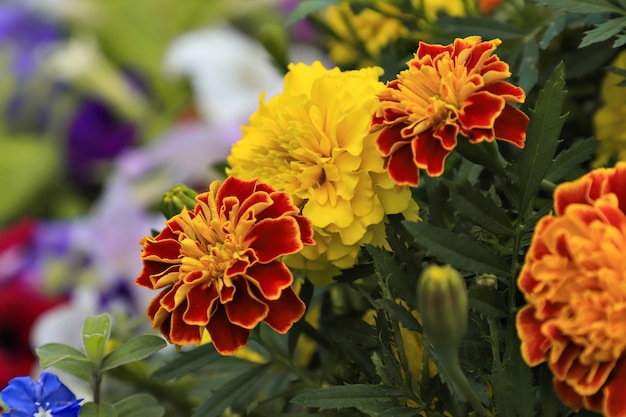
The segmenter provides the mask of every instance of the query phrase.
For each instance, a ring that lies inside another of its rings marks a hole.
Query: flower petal
[[[238,326],[231,323],[228,318],[225,310],[223,306],[219,306],[213,315],[206,328],[215,347],[218,352],[223,355],[233,355],[241,348],[246,346],[249,334],[249,330]]]
[[[236,288],[234,296],[230,302],[224,304],[224,308],[229,321],[235,325],[247,329],[251,329],[257,326],[267,315],[269,311],[268,305],[256,295],[252,291],[246,279],[238,279],[235,284]]]
[[[282,291],[281,297],[276,300],[268,300],[267,303],[269,307],[269,313],[264,320],[264,322],[277,332],[284,334],[291,328],[293,324],[303,316],[306,309],[305,305],[295,293],[290,286]]]

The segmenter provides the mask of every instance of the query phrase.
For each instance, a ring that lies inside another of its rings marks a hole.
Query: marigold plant
[[[310,65],[292,64],[284,82],[283,92],[267,102],[261,102],[258,110],[250,117],[249,126],[244,126],[242,138],[234,145],[228,159],[229,175],[245,178],[257,177],[279,190],[288,192],[314,226],[316,245],[307,247],[286,259],[289,265],[306,271],[309,277],[318,283],[326,281],[340,270],[354,265],[361,246],[368,243],[382,246],[385,242],[384,218],[386,214],[404,212],[410,219],[417,219],[417,206],[408,187],[397,187],[385,171],[383,159],[374,146],[375,135],[368,133],[371,116],[377,104],[376,92],[385,86],[377,80],[383,71],[378,68],[366,68],[356,71],[341,71],[337,68],[327,69],[318,61]]]
[[[614,168],[595,170],[572,182],[561,184],[555,191],[555,215],[548,215],[538,223],[518,283],[528,304],[517,315],[517,329],[522,342],[522,356],[531,367],[546,361],[552,372],[556,392],[566,404],[576,410],[584,408],[601,412],[608,417],[626,416],[625,390],[626,366],[624,355],[626,348],[626,275],[626,163],[621,163]]]
[[[457,40],[451,45],[433,45],[421,42],[413,59],[407,62],[408,68],[404,70],[379,93],[380,103],[374,115],[371,130],[378,133],[376,143],[379,150],[385,158],[389,173],[396,183],[417,186],[419,181],[419,170],[424,168],[431,177],[443,174],[445,158],[457,147],[457,137],[461,135],[472,144],[499,139],[523,148],[529,119],[522,111],[509,103],[524,103],[525,95],[523,90],[505,81],[510,75],[509,66],[493,53],[501,41],[497,39],[483,42],[477,35]]]
[[[280,258],[299,251],[307,244],[314,244],[310,221],[300,215],[290,196],[256,180],[246,180],[230,177],[222,184],[218,181],[212,182],[209,191],[196,196],[197,204],[192,211],[186,209],[166,222],[165,228],[155,237],[147,236],[142,240],[143,248],[141,256],[144,268],[135,283],[148,288],[161,290],[148,307],[147,314],[153,325],[172,343],[178,345],[200,344],[205,330],[219,352],[226,355],[232,354],[246,345],[250,330],[263,321],[278,333],[285,333],[304,314],[305,306],[292,289],[293,275]]]

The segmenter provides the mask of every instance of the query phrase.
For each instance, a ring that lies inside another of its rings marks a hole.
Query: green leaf
[[[625,11],[605,0],[538,0],[539,5],[562,10],[572,13],[618,13],[623,14]]]
[[[533,380],[533,374],[530,368],[524,361],[521,356],[520,344],[519,339],[516,338],[506,352],[504,362],[494,362],[491,379],[491,385],[494,390],[494,398],[499,411],[503,416],[520,417],[535,417],[535,399],[536,387]]]
[[[164,415],[165,411],[163,407],[159,405],[155,398],[147,394],[139,394],[132,395],[121,400],[113,405],[118,417],[160,417]]]
[[[592,137],[574,142],[570,147],[560,152],[556,157],[550,168],[546,174],[546,179],[552,182],[556,182],[564,178],[581,164],[590,160],[594,155],[598,145],[598,142],[595,138]]]
[[[80,351],[71,346],[59,343],[51,343],[43,345],[36,349],[36,353],[39,358],[40,367],[45,368],[54,367],[67,373],[75,376],[91,384],[93,380],[93,372],[94,364]]]
[[[482,314],[487,317],[496,318],[504,318],[509,316],[504,300],[505,298],[494,288],[482,286],[474,286],[468,290],[468,307]]]
[[[484,17],[445,17],[437,20],[437,25],[447,30],[448,32],[465,36],[479,35],[486,39],[498,38],[503,40],[520,38],[527,35],[527,30],[498,20]]]
[[[133,362],[143,359],[168,345],[163,338],[155,335],[140,335],[129,340],[106,355],[103,359],[100,370],[105,371]]]
[[[374,303],[378,306],[388,314],[391,319],[399,323],[408,330],[422,332],[422,327],[415,317],[404,307],[390,300],[386,299],[377,299]]]
[[[97,366],[99,366],[105,354],[106,346],[110,336],[111,326],[111,320],[109,314],[100,314],[102,315],[88,317],[83,324],[82,333],[83,343],[87,357],[91,359]]]
[[[528,211],[532,205],[541,183],[550,167],[558,145],[559,136],[566,117],[561,113],[566,92],[565,87],[565,71],[564,66],[561,62],[554,70],[550,78],[539,94],[536,104],[535,109],[531,112],[525,147],[515,161],[513,169],[517,171],[519,180],[520,202],[519,213],[523,222],[527,221]]]
[[[52,366],[61,361],[70,359],[78,362],[91,363],[84,353],[74,347],[60,343],[49,343],[43,345],[36,349],[36,353],[39,358],[40,365],[43,369]]]
[[[457,209],[461,215],[471,220],[477,225],[487,230],[497,234],[514,235],[514,231],[511,220],[501,206],[483,194],[475,187],[467,181],[463,181],[453,186],[451,194],[451,202]]]
[[[117,417],[118,415],[112,405],[107,403],[101,403],[97,404],[92,402],[88,402],[83,405],[80,412],[79,417]]]
[[[152,377],[161,381],[165,381],[183,377],[213,363],[223,357],[215,350],[215,347],[211,344],[205,344],[188,351],[179,353],[170,361],[155,371]]]
[[[300,1],[298,5],[288,18],[285,25],[292,25],[300,20],[305,18],[311,14],[322,10],[327,7],[333,5],[337,4],[342,0],[310,0],[306,1]]]
[[[550,21],[539,43],[539,47],[542,49],[546,49],[550,44],[552,40],[562,33],[566,26],[566,19],[565,15],[559,15]]]
[[[419,417],[424,415],[422,410],[418,408],[408,407],[395,407],[386,410],[377,417]],[[428,416],[432,415],[430,410]]]
[[[364,412],[368,410],[376,410],[383,406],[388,406],[392,399],[407,398],[406,392],[399,389],[381,385],[357,384],[350,385],[335,386],[307,391],[296,396],[290,401],[307,407],[318,408],[321,410],[334,409],[350,408],[354,407]]]
[[[592,29],[585,32],[585,37],[583,38],[579,47],[582,48],[595,43],[604,41],[616,35],[626,28],[626,17],[621,17],[619,18],[611,19],[599,25]]]
[[[220,388],[216,390],[206,402],[196,409],[192,417],[217,417],[242,395],[255,388],[256,384],[264,375],[272,364],[262,364],[264,365],[255,366],[240,374],[226,383]]]
[[[537,82],[539,74],[539,47],[533,36],[529,41],[523,44],[523,50],[520,58],[522,63],[519,67],[519,86],[529,93]]]
[[[412,234],[417,244],[427,250],[429,254],[441,262],[448,263],[462,270],[475,273],[490,273],[502,276],[509,276],[510,272],[508,263],[503,259],[475,240],[467,236],[454,233],[446,229],[436,227],[424,222],[416,222],[404,221],[403,223],[408,231]]]

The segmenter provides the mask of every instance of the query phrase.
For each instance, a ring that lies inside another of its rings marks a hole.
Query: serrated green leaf
[[[546,179],[552,182],[557,182],[564,178],[575,168],[581,164],[590,160],[594,155],[598,145],[598,141],[594,138],[591,137],[586,139],[577,141],[568,148],[560,152],[556,157],[550,168],[546,174]]]
[[[388,405],[392,399],[407,398],[406,392],[399,389],[381,385],[358,384],[335,386],[307,391],[296,396],[290,401],[308,407],[319,408],[320,410],[350,408],[354,407],[360,410],[364,410],[377,409],[381,406]]]
[[[152,377],[161,381],[166,381],[177,378],[183,377],[193,372],[196,372],[204,367],[213,363],[222,357],[215,349],[212,344],[205,344],[188,351],[177,353],[174,359],[157,369],[152,376]]]
[[[377,299],[374,303],[378,306],[388,314],[391,319],[396,321],[408,330],[420,332],[422,331],[422,327],[415,317],[404,307],[390,300],[386,299]]]
[[[83,344],[87,357],[93,361],[96,365],[100,365],[101,361],[105,354],[106,346],[110,336],[111,326],[111,320],[109,314],[100,314],[102,315],[88,317],[83,324],[82,333]]]
[[[451,194],[451,202],[457,209],[461,215],[471,220],[484,229],[497,234],[514,235],[514,230],[511,221],[502,207],[479,191],[478,189],[465,180],[453,186]]]
[[[619,18],[611,19],[597,26],[593,29],[586,31],[579,47],[582,48],[595,43],[604,41],[616,35],[626,28],[626,17],[621,17]]]
[[[111,404],[107,403],[101,403],[97,404],[92,402],[88,402],[83,405],[80,412],[79,417],[118,417],[117,413]]]
[[[429,254],[441,262],[448,263],[457,268],[466,271],[476,273],[492,273],[497,275],[510,276],[510,268],[505,259],[495,254],[486,247],[470,237],[454,233],[446,229],[436,227],[424,222],[414,222],[404,221],[403,223],[408,231],[412,234],[417,244],[427,250]]]
[[[566,26],[566,19],[565,15],[559,15],[550,22],[545,30],[543,35],[539,43],[539,47],[542,49],[546,49],[550,44],[552,40],[562,33]]]
[[[625,33],[618,36],[612,46],[614,48],[618,48],[626,44],[626,33]],[[623,84],[619,84],[622,86],[623,86]]]
[[[129,340],[106,355],[103,359],[100,369],[103,371],[109,370],[126,364],[143,359],[168,345],[163,338],[155,335],[140,335]]]
[[[210,398],[194,411],[193,417],[217,417],[242,395],[255,387],[256,383],[263,377],[266,371],[270,368],[271,364],[262,364],[264,365],[255,366],[240,374],[226,383],[219,389],[213,392]]]
[[[550,78],[540,92],[536,104],[535,109],[531,112],[525,147],[514,162],[514,168],[517,172],[519,180],[519,186],[520,204],[519,211],[522,221],[525,221],[539,188],[540,184],[550,167],[558,145],[559,136],[566,116],[561,114],[566,91],[564,90],[565,84],[565,71],[564,66],[561,62],[554,70]]]
[[[419,417],[424,415],[421,408],[403,407],[395,407],[386,410],[377,417]],[[429,417],[432,414],[429,412]]]
[[[623,14],[625,11],[605,0],[538,0],[539,5],[551,8],[560,9],[570,13],[618,13]]]
[[[339,3],[342,0],[308,0],[304,1],[300,1],[295,9],[287,19],[286,24],[289,26],[308,16],[313,13],[320,11],[329,6]]]
[[[159,405],[155,398],[147,394],[140,393],[124,398],[113,405],[118,417],[160,417],[164,415],[165,411],[163,407]]]

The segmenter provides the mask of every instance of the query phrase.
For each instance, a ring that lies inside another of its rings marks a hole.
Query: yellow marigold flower
[[[557,394],[567,405],[576,410],[584,408],[600,412],[607,417],[626,416],[626,404],[624,400],[626,379],[626,162],[621,162],[613,169],[596,169],[577,180],[559,185],[555,192],[555,215],[544,216],[537,225],[518,282],[527,302],[517,317],[517,330],[522,343],[522,356],[531,367],[546,361],[553,374],[553,381]]]
[[[259,109],[250,118],[248,126],[244,126],[242,138],[233,146],[231,154],[227,159],[229,165],[228,174],[243,178],[260,178],[277,189],[291,194],[304,215],[313,222],[316,244],[286,258],[288,265],[308,271],[307,275],[320,283],[339,273],[339,269],[353,266],[362,244],[381,245],[385,243],[384,219],[386,214],[403,213],[410,219],[417,220],[417,206],[408,187],[397,187],[386,173],[382,158],[375,146],[375,136],[368,133],[371,116],[377,105],[376,92],[385,86],[378,80],[383,70],[377,68],[367,68],[356,71],[341,71],[337,68],[328,70],[318,61],[311,65],[291,64],[284,81],[283,92],[267,102],[261,101]]]
[[[393,6],[382,3],[378,4],[384,12],[371,8],[365,8],[355,14],[349,3],[341,3],[326,8],[322,18],[336,36],[329,38],[327,44],[330,59],[338,65],[343,66],[358,64],[362,66],[374,65],[380,62],[381,50],[390,43],[410,33],[400,19],[391,16],[400,14],[400,10]],[[365,48],[365,54],[361,49]]]
[[[600,141],[596,158],[592,164],[596,167],[600,167],[608,163],[611,157],[615,156],[619,161],[626,161],[626,87],[616,85],[625,78],[620,75],[609,71],[602,82],[601,93],[604,103],[597,111],[594,115],[593,120],[596,138]],[[626,69],[626,50],[617,56],[611,66],[623,69]]]

